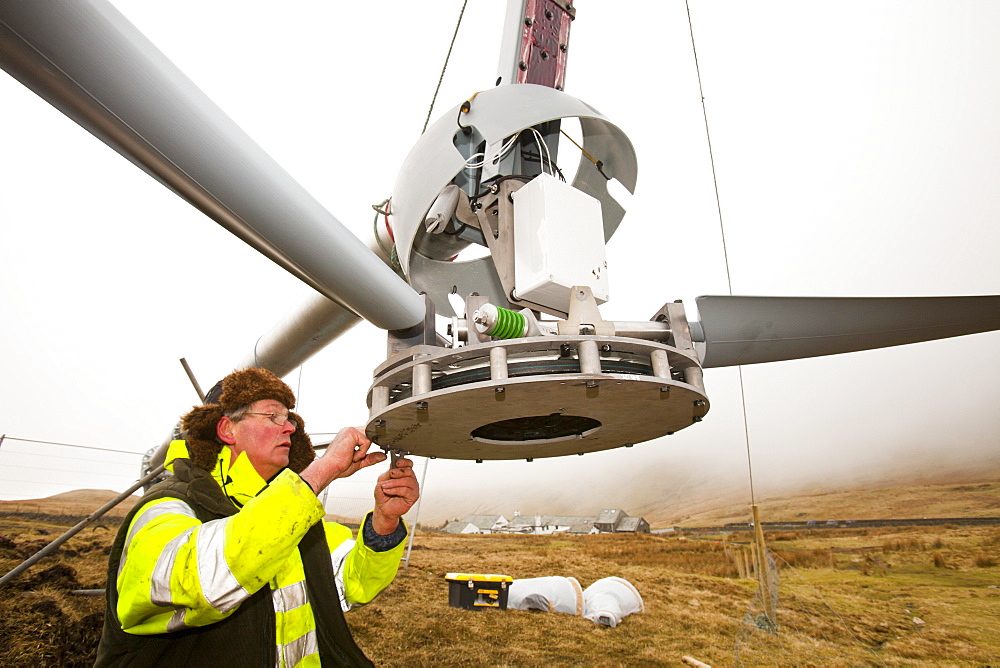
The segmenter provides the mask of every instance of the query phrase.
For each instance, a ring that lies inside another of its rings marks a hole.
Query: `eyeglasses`
[[[295,428],[299,427],[295,420],[290,418],[288,414],[282,413],[271,413],[247,412],[243,415],[254,415],[267,417],[271,421],[278,426],[282,426],[286,424],[286,422],[291,424]]]

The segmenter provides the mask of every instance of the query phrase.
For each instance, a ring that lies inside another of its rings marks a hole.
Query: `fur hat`
[[[216,427],[220,419],[227,413],[261,400],[270,399],[278,401],[291,410],[295,405],[295,397],[290,388],[272,372],[261,368],[250,367],[230,374],[212,388],[206,397],[204,405],[195,407],[181,419],[189,454],[195,465],[209,472],[213,470],[224,445],[217,437]],[[306,433],[304,423],[300,416],[290,412],[288,416],[296,422],[297,428],[290,437],[289,468],[297,472],[303,470],[315,457],[311,441]]]

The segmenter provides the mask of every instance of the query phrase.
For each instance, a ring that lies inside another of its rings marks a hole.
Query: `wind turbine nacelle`
[[[614,233],[626,212],[608,190],[609,180],[617,180],[629,193],[634,192],[637,173],[636,153],[626,135],[593,107],[563,92],[543,86],[522,84],[502,86],[482,92],[446,113],[424,133],[405,159],[394,187],[391,204],[393,236],[400,266],[409,284],[428,295],[441,315],[460,316],[447,295],[488,294],[496,305],[508,308],[530,308],[565,318],[570,286],[588,285],[601,302],[607,298],[606,269],[603,264],[603,245]],[[558,171],[553,156],[561,119],[579,120],[581,156],[572,184],[551,185],[557,178],[541,179],[535,195],[524,195],[524,205],[517,207],[514,193],[529,180],[524,168],[510,167],[511,158],[501,153],[506,145],[519,140],[536,153],[533,177]],[[555,307],[535,275],[546,269],[515,267],[521,243],[535,244],[534,235],[551,232],[554,236],[536,239],[547,247],[523,250],[555,269],[553,280],[565,288]],[[467,260],[459,254],[476,243],[489,249],[489,254]],[[517,209],[542,211],[529,215],[529,222],[516,223]],[[551,212],[568,207],[558,228],[553,227]],[[516,233],[514,225],[526,224],[528,238]]]
[[[668,304],[648,322],[607,323],[597,308],[609,298],[605,244],[617,228],[625,212],[607,188],[612,178],[633,193],[637,171],[634,150],[623,133],[589,105],[550,87],[509,84],[481,93],[446,114],[420,138],[404,163],[393,193],[391,213],[397,256],[409,284],[425,294],[426,316],[422,324],[405,331],[390,331],[387,360],[376,369],[368,397],[370,416],[365,433],[382,448],[394,452],[455,459],[528,459],[586,453],[629,445],[673,433],[701,420],[708,409],[700,364],[681,304]],[[557,163],[562,118],[579,119],[581,159],[571,184],[564,181]],[[466,261],[459,253],[476,244],[489,253]],[[438,312],[451,318],[446,333],[435,331]]]

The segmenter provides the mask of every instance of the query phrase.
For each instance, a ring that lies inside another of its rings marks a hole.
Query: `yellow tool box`
[[[445,577],[449,584],[449,606],[467,609],[496,608],[506,611],[508,599],[508,586],[514,579],[507,575],[487,574],[448,573]]]

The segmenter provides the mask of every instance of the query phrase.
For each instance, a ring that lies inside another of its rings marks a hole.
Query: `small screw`
[[[376,420],[374,424],[376,428],[384,428],[386,425],[386,421],[381,419],[377,420]]]
[[[593,333],[590,327],[581,327],[580,330],[580,334],[583,335],[590,335]]]
[[[498,394],[502,394],[505,392],[505,388],[503,386],[499,386],[495,388],[495,393]]]
[[[547,9],[544,13],[546,19],[550,20],[551,21],[553,17],[553,15],[552,11]]]
[[[603,344],[600,348],[601,351],[607,353],[611,351],[611,346],[608,344]]]
[[[518,66],[521,71],[526,71],[527,69],[527,65],[524,61],[520,61]]]
[[[670,389],[670,387],[668,386],[661,386],[660,388],[660,392],[663,393],[669,393]]]
[[[588,380],[586,383],[586,387],[589,388],[593,388],[598,387],[598,381],[596,380]]]
[[[530,463],[531,462],[533,462],[533,458],[526,458],[526,461]]]
[[[703,418],[701,417],[703,416],[694,416],[693,419],[694,422],[701,422]]]
[[[560,357],[569,357],[571,353],[571,346],[568,344],[560,344]]]
[[[475,459],[476,463],[479,464],[483,463],[483,459]]]
[[[585,454],[582,452],[578,453],[577,452],[578,456],[582,456]]]
[[[694,401],[694,403],[695,406],[705,406],[706,404],[707,403],[703,400],[698,400]]]
[[[624,443],[624,447],[628,448],[632,448],[634,444],[630,443],[626,443],[625,445]]]
[[[524,20],[524,25],[527,27],[531,27],[533,23],[533,19],[530,17],[526,17]]]
[[[567,52],[568,48],[568,45],[564,43],[562,44],[560,44],[559,47],[560,51],[565,52],[563,53]]]
[[[546,51],[542,51],[540,55],[541,55],[542,60],[548,60],[549,56],[548,52]]]
[[[417,410],[424,411],[428,410],[428,403],[425,401],[419,401],[416,405]]]
[[[669,431],[665,433],[668,436],[672,435],[676,432],[670,431]]]

